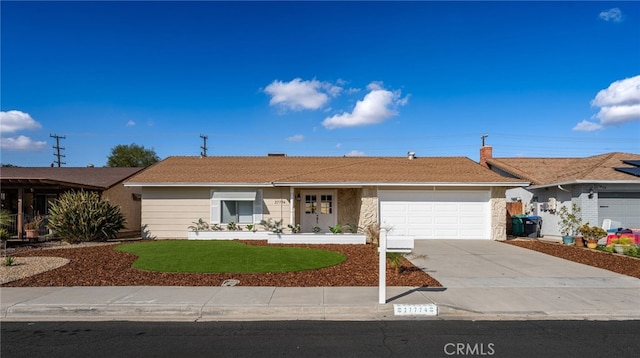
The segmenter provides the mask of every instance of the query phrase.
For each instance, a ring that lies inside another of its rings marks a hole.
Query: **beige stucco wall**
[[[118,184],[102,192],[102,198],[120,207],[121,212],[125,218],[125,229],[122,231],[140,231],[141,225],[141,201],[138,199],[134,199],[133,194],[141,194],[141,188],[137,187],[126,187],[122,184]]]

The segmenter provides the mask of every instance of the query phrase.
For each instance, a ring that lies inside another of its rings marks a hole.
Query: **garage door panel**
[[[434,207],[434,211],[437,212],[458,212],[459,210],[458,205],[454,204],[436,204]]]
[[[598,202],[599,209],[598,207],[599,224],[605,219],[609,219],[621,222],[623,226],[629,228],[640,227],[640,193],[636,192],[604,192],[599,193]]]
[[[461,217],[460,218],[460,224],[465,226],[469,225],[473,225],[477,227],[482,227],[484,224],[484,219],[479,217],[463,216]]]
[[[418,239],[450,239],[454,238],[469,239],[488,239],[490,231],[489,199],[491,194],[487,191],[380,191],[380,216],[382,224],[392,226],[394,235],[411,235]]]
[[[409,216],[406,221],[407,224],[420,225],[425,224],[433,224],[433,218],[430,216],[426,217],[420,216]]]

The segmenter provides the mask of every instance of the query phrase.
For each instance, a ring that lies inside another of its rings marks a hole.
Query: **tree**
[[[160,159],[152,149],[146,149],[142,146],[136,145],[135,143],[130,145],[118,145],[112,148],[111,154],[108,158],[107,167],[147,167],[159,161]]]

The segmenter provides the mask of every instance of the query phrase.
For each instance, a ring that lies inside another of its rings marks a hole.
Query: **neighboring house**
[[[438,239],[449,238],[506,240],[505,191],[509,188],[529,185],[526,181],[503,177],[464,157],[310,157],[290,157],[280,154],[261,157],[170,157],[146,169],[125,182],[125,187],[142,187],[142,222],[151,237],[183,239],[187,237],[187,228],[200,218],[214,224],[238,223],[242,225],[259,223],[262,219],[283,220],[283,226],[300,224],[302,232],[312,233],[316,226],[323,233],[336,224],[347,224],[363,228],[376,223],[392,228],[394,235],[414,235],[416,239]]]
[[[531,185],[525,189],[521,188],[507,191],[506,198],[512,201],[521,200],[530,207],[531,214],[541,216],[543,220],[542,235],[560,237],[558,222],[556,212],[562,205],[570,208],[572,203],[578,204],[581,210],[580,215],[583,223],[588,222],[592,225],[602,226],[605,219],[609,219],[626,228],[640,228],[640,154],[635,154],[615,152],[581,158],[493,158],[491,146],[481,148],[480,163],[500,174],[514,178],[530,181]]]
[[[22,224],[35,216],[47,216],[51,201],[58,198],[60,194],[72,190],[83,190],[99,192],[103,198],[119,206],[126,220],[124,231],[140,232],[140,188],[125,188],[122,184],[125,180],[142,170],[144,168],[66,167],[0,167],[1,201],[2,209],[8,210],[16,219],[12,228],[13,234],[22,238]]]

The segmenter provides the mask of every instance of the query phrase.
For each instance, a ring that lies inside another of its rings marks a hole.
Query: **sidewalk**
[[[630,277],[556,258],[529,250],[494,242],[470,240],[430,240],[417,242],[412,261],[446,286],[441,288],[387,287],[387,304],[378,305],[378,287],[312,287],[308,288],[258,287],[145,287],[135,286],[113,287],[66,287],[0,288],[1,321],[57,320],[144,320],[203,321],[294,320],[384,320],[407,319],[471,319],[475,320],[574,319],[607,320],[640,319],[640,280]],[[437,316],[413,315],[394,315],[394,304],[426,305],[435,304],[438,310]]]

